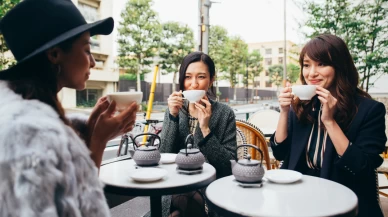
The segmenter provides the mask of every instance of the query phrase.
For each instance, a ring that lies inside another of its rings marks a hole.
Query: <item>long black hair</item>
[[[206,65],[207,65],[210,75],[210,79],[214,80],[215,76],[215,65],[212,59],[206,54],[202,52],[198,51],[197,52],[193,52],[184,57],[179,70],[179,86],[180,90],[184,91],[184,83],[187,69],[190,64],[196,62],[202,62]],[[212,95],[215,96],[214,86],[212,85],[210,89]],[[208,96],[209,95],[209,91],[207,91]]]

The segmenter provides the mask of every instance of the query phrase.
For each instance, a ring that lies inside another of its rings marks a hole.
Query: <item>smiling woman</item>
[[[270,139],[273,154],[277,160],[284,160],[281,168],[295,170],[308,175],[316,176],[334,181],[348,187],[358,196],[360,217],[374,216],[379,217],[383,216],[380,208],[376,184],[377,175],[375,170],[382,162],[380,155],[384,150],[387,139],[385,132],[385,118],[386,111],[384,105],[371,99],[369,94],[358,88],[359,76],[348,49],[344,41],[337,36],[326,34],[315,37],[305,45],[301,52],[299,62],[302,69],[300,76],[303,85],[316,85],[315,96],[310,100],[301,100],[293,95],[291,86],[284,88],[279,95],[279,102],[281,111],[276,132]]]

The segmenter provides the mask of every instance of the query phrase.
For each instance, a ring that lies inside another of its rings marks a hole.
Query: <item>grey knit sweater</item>
[[[194,148],[199,148],[204,155],[207,162],[214,166],[217,172],[217,178],[225,176],[231,175],[231,165],[230,160],[236,158],[236,130],[235,115],[231,108],[228,106],[215,101],[210,100],[212,107],[212,114],[209,122],[209,126],[211,133],[204,138],[199,126],[197,125],[194,135]],[[184,148],[184,143],[187,136],[190,132],[189,127],[189,119],[187,113],[183,111],[179,111],[179,116],[175,117],[171,116],[168,109],[165,114],[161,139],[161,144],[160,151],[166,153],[177,153]]]

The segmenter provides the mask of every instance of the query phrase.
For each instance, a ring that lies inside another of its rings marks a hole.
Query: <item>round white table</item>
[[[207,187],[206,193],[208,205],[223,216],[249,216],[284,217],[291,216],[295,217],[342,216],[356,216],[357,212],[358,202],[357,196],[348,188],[342,185],[332,181],[315,177],[303,175],[302,180],[289,184],[277,184],[265,180],[261,188],[245,188],[238,186],[234,180],[234,176],[230,176],[219,179],[213,182]]]
[[[101,166],[99,175],[100,179],[105,185],[105,191],[115,194],[130,196],[150,196],[151,214],[152,217],[161,216],[162,212],[161,203],[161,196],[166,195],[179,194],[188,192],[208,186],[210,183],[216,179],[216,171],[214,167],[206,162],[203,166],[203,171],[198,174],[187,175],[178,173],[176,170],[177,165],[175,163],[171,164],[160,164],[155,167],[166,169],[168,173],[165,177],[158,181],[152,182],[137,182],[131,179],[130,176],[131,172],[137,169],[135,162],[131,159],[131,160],[118,161]]]

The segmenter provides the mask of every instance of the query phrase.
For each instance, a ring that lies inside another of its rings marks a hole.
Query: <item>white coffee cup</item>
[[[204,90],[185,90],[187,91],[183,91],[182,93],[185,99],[186,98],[190,103],[194,103],[200,101],[201,97],[202,99],[203,97],[206,93],[206,91]]]
[[[291,87],[292,91],[296,97],[297,96],[300,100],[311,100],[312,97],[316,95],[316,86],[314,85],[295,85]]]
[[[131,92],[119,92],[111,93],[107,94],[107,98],[110,103],[113,99],[116,103],[116,109],[119,111],[121,111],[128,107],[132,102],[136,102],[139,105],[141,102],[143,95],[143,93],[141,92],[129,91]]]

